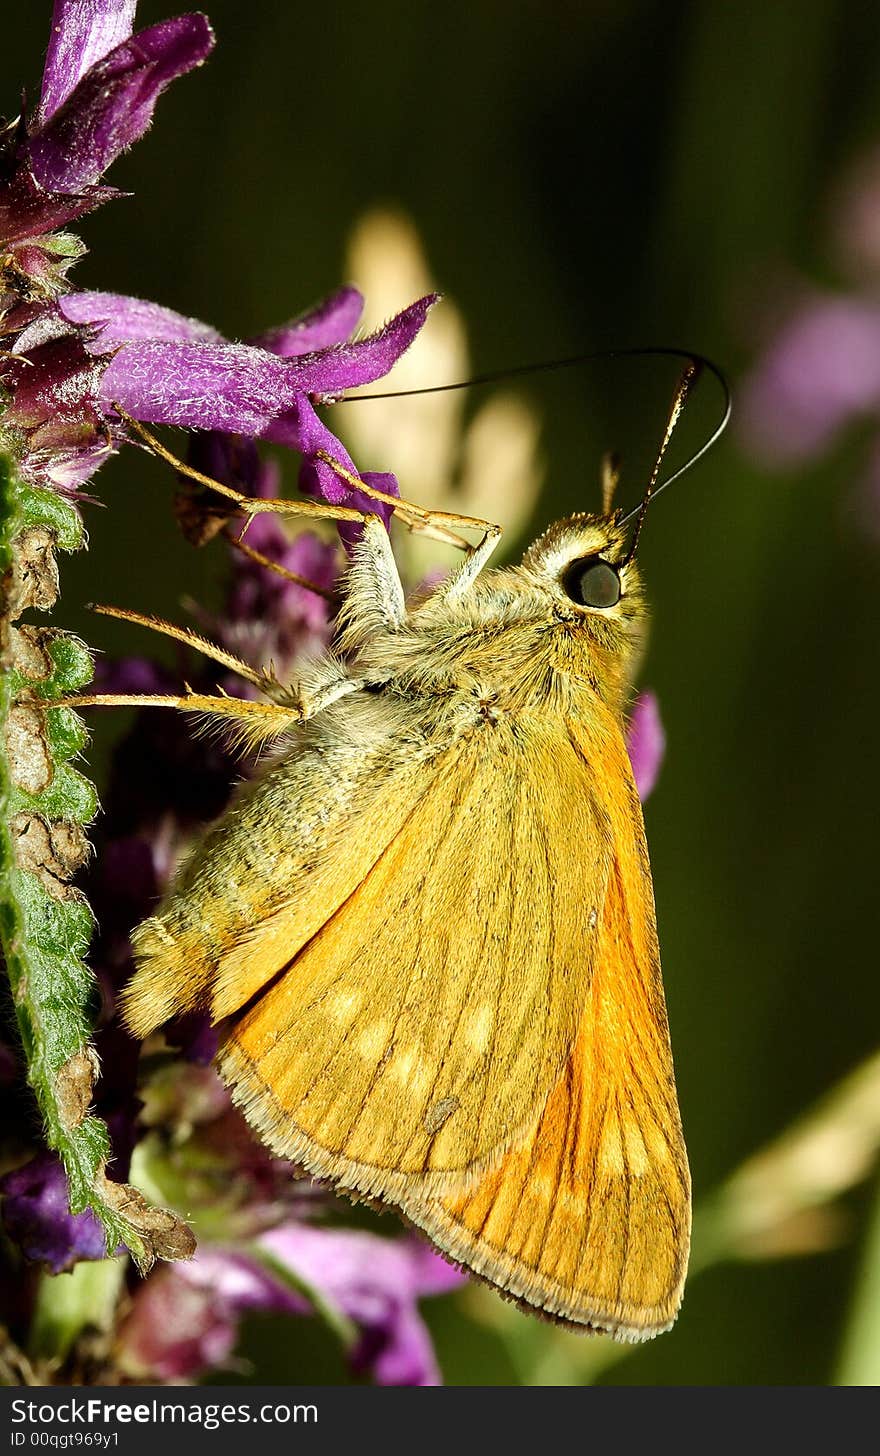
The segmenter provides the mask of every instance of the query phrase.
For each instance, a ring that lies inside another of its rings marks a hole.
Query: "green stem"
[[[174,1215],[148,1209],[135,1190],[105,1179],[110,1140],[105,1123],[90,1110],[98,1064],[91,1038],[93,1007],[97,999],[95,980],[85,960],[94,921],[86,900],[70,881],[89,854],[85,828],[98,810],[95,788],[70,763],[88,739],[82,721],[67,707],[41,707],[83,687],[92,678],[92,657],[82,642],[56,629],[19,624],[25,609],[51,610],[58,594],[54,550],[72,551],[83,545],[84,535],[77,509],[50,490],[36,489],[20,477],[13,454],[0,450],[0,786],[0,939],[30,1082],[42,1116],[47,1144],[61,1155],[68,1181],[71,1213],[91,1209],[102,1224],[110,1253],[123,1243],[142,1267],[158,1255],[181,1258],[194,1247]]]
[[[863,1254],[861,1273],[857,1284],[834,1383],[841,1386],[880,1386],[880,1185],[878,1185]]]

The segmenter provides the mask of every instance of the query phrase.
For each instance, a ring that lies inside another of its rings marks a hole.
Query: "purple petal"
[[[67,1180],[60,1161],[53,1153],[43,1152],[22,1167],[7,1174],[0,1180],[2,1199],[2,1219],[7,1233],[28,1259],[46,1264],[53,1273],[58,1274],[70,1268],[80,1259],[102,1259],[105,1254],[105,1241],[102,1228],[90,1210],[73,1216],[70,1212]]]
[[[411,344],[424,324],[429,310],[438,301],[439,295],[431,294],[417,301],[391,319],[385,326],[362,340],[304,356],[302,362],[305,391],[315,396],[332,398],[341,392],[370,383],[386,375]]]
[[[302,394],[330,395],[374,380],[389,371],[417,334],[434,296],[416,303],[395,318],[385,329],[365,340],[289,360],[250,345],[230,343],[173,343],[151,340],[123,345],[105,373],[102,395],[108,406],[117,401],[133,416],[150,422],[258,436],[267,435],[270,423],[297,407]]]
[[[312,1310],[305,1296],[277,1278],[258,1261],[238,1252],[203,1244],[194,1259],[180,1267],[179,1273],[188,1282],[210,1288],[236,1316],[255,1310],[262,1310],[306,1316]]]
[[[413,1285],[421,1295],[442,1294],[458,1288],[467,1281],[467,1276],[447,1261],[426,1242],[420,1238],[412,1237],[409,1246],[409,1256]]]
[[[880,404],[880,306],[862,300],[828,296],[814,296],[791,317],[746,380],[741,392],[738,412],[740,433],[749,449],[770,464],[803,460],[826,448],[833,434],[855,417],[876,410]]]
[[[97,331],[90,347],[94,353],[105,352],[130,341],[151,340],[169,342],[221,342],[221,335],[210,326],[152,302],[117,294],[95,291],[69,293],[58,300],[63,317],[74,323],[95,326]]]
[[[114,451],[109,431],[95,404],[103,363],[88,353],[88,335],[65,321],[54,307],[43,306],[33,316],[25,309],[25,317],[16,320],[19,326],[12,350],[0,355],[0,387],[7,392],[6,419],[21,432],[26,447],[21,458],[22,475],[33,483],[52,486],[75,498],[81,487]]]
[[[291,407],[303,389],[300,366],[248,345],[227,343],[173,343],[153,340],[127,344],[121,347],[104,374],[101,395],[109,408],[117,402],[133,416],[148,422],[255,436],[263,435],[273,419]]]
[[[395,474],[388,472],[366,472],[361,472],[362,480],[374,489],[395,497],[399,497],[399,486]],[[381,514],[384,510],[390,511],[394,508],[377,501],[367,498],[367,508],[372,512]]]
[[[118,405],[141,421],[261,437],[296,448],[311,461],[301,480],[303,490],[333,504],[346,504],[390,518],[390,508],[355,495],[327,464],[312,458],[319,449],[329,454],[354,475],[355,465],[337,437],[319,420],[299,381],[299,365],[244,344],[179,344],[149,341],[122,346],[103,374],[99,393],[108,410]]]
[[[652,692],[643,692],[637,700],[630,720],[627,738],[627,745],[638,793],[643,803],[654,788],[665,753],[665,736],[656,695]]]
[[[30,139],[29,152],[32,170],[39,183],[49,190],[76,190],[96,182],[113,160],[139,138],[149,126],[158,96],[172,80],[201,63],[213,47],[213,36],[206,17],[196,14],[162,22],[123,42],[89,69],[57,111]]]
[[[263,1235],[260,1242],[279,1260],[310,1285],[322,1291],[363,1330],[362,1340],[352,1359],[362,1368],[369,1362],[379,1382],[429,1386],[440,1383],[430,1339],[416,1309],[416,1300],[424,1291],[425,1263],[420,1245],[408,1239],[391,1240],[356,1231],[312,1228],[304,1225],[289,1224]],[[434,1270],[431,1264],[427,1283],[433,1284]]]
[[[89,68],[126,40],[131,35],[138,0],[55,0],[49,43],[43,78],[39,117],[42,123],[49,119],[72,91]]]
[[[405,1305],[395,1311],[395,1317],[383,1327],[366,1329],[359,1346],[352,1354],[351,1363],[355,1371],[372,1369],[376,1383],[381,1386],[407,1386],[426,1387],[441,1386],[442,1380],[428,1329],[413,1305]]]
[[[362,295],[354,287],[345,287],[331,295],[312,310],[286,324],[264,332],[250,341],[254,345],[284,357],[295,357],[341,343],[349,338],[356,328],[362,314],[364,303]]]
[[[20,164],[8,183],[0,185],[0,238],[7,244],[31,237],[37,237],[66,225],[109,200],[121,195],[116,189],[109,187],[91,187],[79,192],[57,193],[45,190],[35,179],[25,164]]]
[[[22,475],[32,484],[50,487],[72,500],[88,499],[83,493],[83,488],[115,452],[109,441],[92,440],[85,443],[61,440],[56,437],[47,442],[47,436],[42,432],[29,438],[27,452],[22,461]]]
[[[3,382],[13,391],[13,401],[8,410],[9,421],[20,427],[33,428],[39,425],[76,425],[81,421],[93,426],[97,418],[92,403],[98,389],[100,368],[85,352],[80,339],[75,334],[51,339],[28,350],[26,360],[20,356],[5,359],[2,369]]]
[[[0,381],[12,395],[6,411],[9,422],[24,432],[27,447],[21,464],[28,479],[48,481],[68,490],[76,490],[113,451],[107,429],[95,406],[102,365],[87,353],[82,338],[50,312],[24,330],[15,344],[20,353],[0,357]],[[56,324],[68,332],[56,332]]]
[[[379,515],[387,525],[392,513],[392,507],[354,492],[329,464],[316,458],[318,451],[324,452],[350,472],[357,475],[357,470],[341,442],[320,420],[311,404],[304,396],[300,396],[283,418],[272,423],[266,432],[267,439],[298,449],[305,458],[300,472],[299,487],[306,494],[332,504],[340,504]],[[394,475],[382,474],[362,477],[371,485],[393,495],[400,493]],[[346,523],[338,527],[342,538],[349,546],[360,535],[360,525]]]
[[[392,1240],[361,1232],[288,1223],[260,1236],[258,1242],[295,1277],[322,1294],[360,1328],[360,1339],[351,1359],[355,1369],[371,1369],[376,1379],[383,1384],[435,1385],[441,1382],[430,1339],[415,1304],[421,1294],[440,1292],[451,1286],[444,1278],[439,1285],[434,1255],[417,1241],[404,1238]],[[312,1312],[304,1296],[246,1253],[203,1245],[194,1259],[173,1272],[176,1278],[200,1289],[208,1290],[227,1319],[260,1309],[302,1316]]]

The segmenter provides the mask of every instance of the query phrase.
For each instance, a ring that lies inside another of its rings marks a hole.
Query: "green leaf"
[[[98,1064],[91,1037],[96,982],[85,961],[93,927],[92,911],[71,881],[89,853],[85,830],[98,809],[95,787],[70,762],[86,745],[88,734],[80,717],[57,700],[84,687],[92,678],[92,659],[87,647],[75,637],[54,628],[20,623],[25,610],[51,611],[57,596],[56,550],[72,551],[86,543],[77,508],[49,490],[35,489],[19,476],[14,458],[0,449],[0,687],[0,939],[31,1085],[43,1119],[46,1143],[61,1156],[68,1179],[71,1212],[91,1209],[102,1224],[109,1254],[124,1244],[143,1270],[157,1257],[186,1258],[195,1250],[191,1233],[175,1214],[151,1207],[135,1189],[109,1181],[104,1172],[111,1145],[106,1125],[90,1109]]]

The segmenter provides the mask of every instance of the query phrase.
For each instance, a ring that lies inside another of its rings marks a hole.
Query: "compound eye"
[[[596,557],[574,563],[567,573],[563,583],[565,591],[575,603],[588,607],[606,609],[618,604],[621,596],[621,582],[617,571],[611,564]]]

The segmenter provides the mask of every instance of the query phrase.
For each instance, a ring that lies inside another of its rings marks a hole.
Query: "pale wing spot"
[[[630,1173],[635,1176],[644,1176],[650,1169],[651,1163],[642,1133],[638,1125],[634,1122],[627,1120],[624,1125],[624,1133],[627,1159]]]
[[[494,1016],[492,1007],[486,1004],[471,1013],[466,1025],[465,1036],[468,1043],[473,1049],[483,1053],[488,1049],[492,1034],[494,1023]]]
[[[606,1119],[599,1150],[599,1164],[605,1172],[619,1176],[623,1175],[625,1171],[624,1155],[618,1118],[615,1113],[608,1112]]]
[[[362,1002],[362,997],[359,992],[351,991],[339,991],[327,1004],[327,1014],[332,1020],[342,1023],[350,1023],[356,1015]]]
[[[174,935],[170,933],[162,921],[156,917],[151,917],[142,922],[135,937],[139,954],[144,957],[157,952],[157,948],[174,947],[176,943]]]
[[[659,1128],[652,1122],[645,1125],[643,1129],[643,1136],[646,1143],[647,1151],[653,1164],[668,1165],[672,1162],[671,1154],[668,1142]]]
[[[388,1044],[390,1027],[387,1019],[381,1019],[374,1024],[363,1029],[357,1039],[357,1050],[365,1059],[380,1060]]]
[[[418,1097],[427,1090],[429,1083],[433,1082],[434,1072],[431,1067],[427,1067],[420,1061],[414,1068],[410,1075],[409,1085],[414,1097]]]
[[[409,1084],[417,1065],[417,1054],[411,1050],[396,1052],[387,1065],[386,1074],[402,1084]]]

